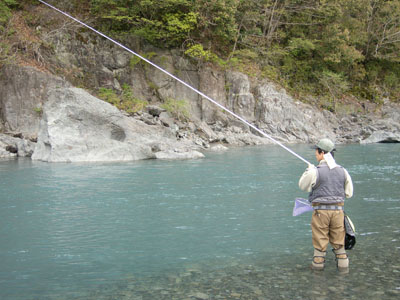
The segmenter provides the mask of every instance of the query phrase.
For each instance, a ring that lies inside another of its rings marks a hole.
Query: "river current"
[[[350,272],[344,275],[336,270],[334,255],[328,251],[325,271],[319,272],[310,270],[313,249],[311,243],[310,212],[293,218],[292,213],[295,198],[308,196],[298,189],[298,180],[307,165],[278,146],[238,148],[222,153],[206,153],[205,159],[182,161],[162,161],[154,160],[125,163],[57,164],[34,162],[27,159],[0,161],[0,299],[256,299],[399,299],[400,293],[400,144],[377,144],[339,146],[335,160],[348,170],[354,182],[354,197],[346,201],[345,210],[356,226],[357,242],[355,248],[348,252],[350,261]],[[289,147],[311,162],[315,162],[314,152],[307,145],[293,145]]]

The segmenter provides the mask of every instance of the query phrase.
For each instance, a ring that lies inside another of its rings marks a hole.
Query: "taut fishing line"
[[[190,89],[217,106],[223,110],[227,112],[270,140],[284,149],[307,164],[311,164],[309,162],[293,151],[272,137],[256,127],[241,117],[220,104],[211,98],[180,79],[147,59],[118,42],[109,37],[90,26],[77,19],[55,7],[41,0],[37,0],[47,6],[73,20],[92,31],[101,36],[112,42],[122,48],[161,71]]]

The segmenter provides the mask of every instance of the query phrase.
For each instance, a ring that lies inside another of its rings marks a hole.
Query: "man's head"
[[[317,161],[321,161],[323,159],[323,155],[327,153],[331,153],[333,157],[333,151],[335,151],[335,146],[333,142],[329,139],[327,138],[323,138],[325,139],[322,139],[312,148],[316,149],[316,157]]]

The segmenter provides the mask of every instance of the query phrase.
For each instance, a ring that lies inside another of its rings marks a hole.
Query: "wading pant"
[[[311,223],[312,233],[312,240],[314,248],[321,251],[326,251],[329,242],[334,249],[338,249],[344,246],[345,237],[344,218],[344,214],[343,210],[314,210],[312,217]]]

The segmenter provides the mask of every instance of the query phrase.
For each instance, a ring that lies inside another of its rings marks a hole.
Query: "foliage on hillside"
[[[267,77],[279,82],[298,96],[312,95],[317,96],[334,110],[334,103],[350,95],[378,102],[385,96],[399,102],[400,96],[400,2],[396,0],[162,0],[100,0],[78,1],[48,0],[53,4],[76,15],[83,12],[94,20],[96,27],[118,38],[134,35],[140,37],[149,43],[162,48],[180,48],[189,56],[199,61],[210,61],[225,67],[233,67],[258,77]],[[16,0],[4,0],[0,6],[0,32],[4,33],[4,28],[11,8],[15,8]]]
[[[12,34],[12,30],[9,26],[9,21],[12,15],[12,8],[13,8],[17,7],[17,2],[14,0],[2,0],[0,3],[0,64],[7,59],[10,54],[10,45],[6,42],[7,38],[8,35]]]
[[[387,0],[225,0],[167,0],[163,1],[147,0],[91,0],[91,11],[101,25],[103,30],[138,35],[159,47],[184,47],[188,54],[201,49],[206,61],[213,53],[233,64],[245,61],[245,65],[257,65],[259,72],[253,75],[273,77],[288,88],[303,94],[320,95],[335,101],[347,94],[351,94],[374,101],[379,101],[384,95],[396,99],[400,98],[399,80],[400,76],[400,2]]]

